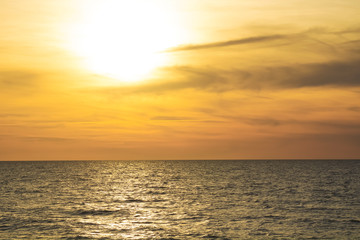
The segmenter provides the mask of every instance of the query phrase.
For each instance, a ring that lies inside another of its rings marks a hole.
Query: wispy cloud
[[[349,107],[348,110],[356,112],[360,112],[360,107],[358,106],[352,106],[354,107]]]
[[[306,39],[314,41],[320,44],[328,47],[334,50],[335,48],[333,45],[325,41],[320,40],[316,36],[325,34],[339,36],[343,37],[344,34],[355,34],[360,33],[359,29],[353,29],[346,31],[333,32],[323,28],[311,28],[311,29],[304,31],[296,33],[291,33],[291,30],[288,30],[288,33],[284,34],[277,34],[254,36],[245,38],[231,39],[223,41],[214,42],[199,44],[193,44],[181,45],[171,48],[165,50],[164,52],[173,52],[186,51],[208,49],[215,48],[219,48],[237,45],[250,44],[256,44],[254,43],[262,44],[278,40],[285,40],[291,43],[296,44],[300,41]],[[352,40],[348,42],[353,42]]]
[[[182,45],[172,48],[165,50],[165,52],[174,52],[183,51],[196,50],[214,48],[224,47],[236,45],[247,44],[277,40],[286,38],[289,36],[287,35],[269,35],[265,36],[260,36],[245,38],[230,40],[217,42],[201,44],[196,44]]]
[[[54,137],[50,137],[34,136],[8,135],[2,134],[1,136],[0,134],[0,139],[18,139],[26,141],[37,142],[41,141],[42,142],[59,142],[67,141],[71,141],[75,140],[70,138]]]
[[[301,64],[284,66],[268,67],[259,67],[255,69],[234,69],[226,70],[207,67],[177,66],[166,69],[170,75],[183,76],[179,79],[164,81],[152,81],[143,85],[118,87],[106,87],[100,91],[109,94],[116,94],[159,93],[187,89],[193,89],[211,92],[224,92],[243,89],[250,90],[283,89],[291,89],[309,87],[331,86],[336,87],[349,87],[360,86],[360,59],[351,61],[338,61],[322,63],[308,64]]]
[[[170,116],[156,116],[151,119],[151,120],[168,121],[191,121],[195,119],[187,117]]]
[[[0,86],[7,87],[17,87],[32,86],[33,82],[36,77],[36,75],[30,72],[24,71],[1,71],[0,74]]]
[[[29,116],[25,114],[21,114],[15,113],[16,114],[11,113],[1,113],[0,116],[0,118],[13,118],[11,117],[19,118],[26,117]]]
[[[275,64],[268,65],[265,61],[263,66],[259,64],[251,67],[242,67],[245,56],[239,60],[238,66],[234,66],[236,60],[231,59],[232,66],[228,68],[223,66],[203,65],[180,65],[163,68],[165,78],[151,80],[138,85],[107,87],[99,91],[115,95],[119,94],[160,93],[185,89],[192,89],[211,92],[224,92],[244,89],[248,90],[275,89],[293,89],[297,88],[329,86],[334,87],[349,87],[360,86],[360,59],[358,53],[360,46],[357,35],[359,32],[357,28],[346,31],[333,31],[321,28],[312,28],[308,30],[292,34],[290,29],[284,34],[278,34],[257,36],[210,43],[178,46],[165,51],[170,52],[186,51],[219,48],[244,44],[257,43],[256,47],[275,48],[268,42],[279,41],[290,44],[280,51],[290,51],[295,48],[294,55],[298,54],[302,56],[307,54],[303,49],[309,52],[309,58],[304,58],[287,62],[279,57]],[[322,57],[317,58],[319,54],[329,55],[328,60],[319,61]],[[349,46],[344,47],[344,39],[358,39],[352,40]],[[321,52],[316,52],[319,48]]]
[[[37,141],[35,142],[39,141],[52,142],[61,142],[66,141],[70,141],[74,140],[69,138],[53,137],[21,137],[25,140],[30,141]]]

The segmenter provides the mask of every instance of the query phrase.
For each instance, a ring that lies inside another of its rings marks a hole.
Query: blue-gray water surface
[[[353,160],[289,161],[269,161],[110,161],[36,162],[0,162],[0,239],[360,239],[360,161]]]

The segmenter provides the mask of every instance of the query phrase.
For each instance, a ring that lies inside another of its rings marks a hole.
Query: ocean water
[[[360,161],[351,160],[291,161],[269,161],[89,161],[59,162],[0,162],[0,239],[360,239]]]

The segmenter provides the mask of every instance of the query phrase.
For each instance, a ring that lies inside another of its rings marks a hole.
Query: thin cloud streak
[[[246,44],[271,41],[282,39],[289,37],[286,35],[281,35],[277,34],[279,35],[273,35],[261,36],[245,38],[232,40],[216,42],[203,44],[197,44],[183,45],[165,50],[164,52],[172,52],[185,51],[196,50],[214,48],[224,47],[236,45]]]

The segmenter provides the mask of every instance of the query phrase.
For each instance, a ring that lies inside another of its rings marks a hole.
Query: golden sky
[[[187,0],[51,0],[0,0],[0,160],[143,159],[258,159],[311,158],[360,158],[360,0],[205,0],[201,1]]]

